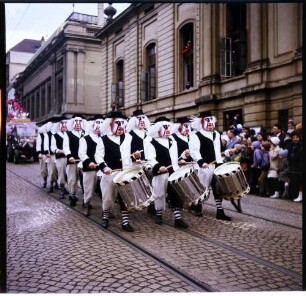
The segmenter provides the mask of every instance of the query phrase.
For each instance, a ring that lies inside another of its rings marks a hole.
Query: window
[[[226,65],[231,64],[230,76],[241,75],[246,68],[246,11],[246,3],[227,3],[227,36],[230,41],[225,42],[226,48],[221,46],[221,54],[225,52],[228,55],[225,55],[227,58],[224,64],[223,68],[226,68]],[[222,76],[227,76],[226,74]],[[221,61],[222,64],[222,58]]]
[[[116,78],[116,83],[112,85],[112,109],[116,110],[116,109],[124,106],[124,62],[123,60],[119,60],[116,64],[116,70],[115,68],[116,74],[115,72]]]
[[[180,33],[180,43],[181,67],[179,67],[181,70],[181,76],[180,74],[182,84],[181,85],[181,89],[189,89],[189,88],[194,86],[194,55],[193,50],[194,46],[193,29],[193,25],[192,23],[188,23],[181,28]]]
[[[56,104],[54,109],[56,113],[60,113],[61,111],[61,105],[63,101],[63,78],[61,77],[57,79],[56,96]]]
[[[47,89],[47,109],[48,111],[51,110],[52,106],[51,99],[51,84],[48,84]]]
[[[146,71],[141,74],[141,96],[142,100],[146,101],[150,100],[155,99],[157,95],[156,92],[157,87],[156,70],[156,43],[152,43],[146,47],[145,52],[145,70]]]

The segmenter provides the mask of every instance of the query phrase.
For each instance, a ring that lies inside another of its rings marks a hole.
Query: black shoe
[[[42,188],[46,188],[47,183],[45,181],[42,186]]]
[[[61,189],[60,188],[58,184],[57,181],[53,181],[53,185],[54,189],[59,190],[57,189]]]
[[[105,229],[107,229],[109,227],[109,223],[108,219],[102,219],[101,226]]]
[[[182,228],[187,228],[189,227],[188,224],[183,221],[183,219],[175,219],[175,227]]]
[[[199,203],[195,206],[195,216],[199,217],[203,217],[202,210],[202,205],[203,204]]]
[[[52,186],[46,191],[49,193],[55,192],[53,190],[53,186]]]
[[[152,201],[148,207],[147,211],[149,215],[156,215],[156,211],[154,203]]]
[[[76,205],[77,198],[76,200],[76,198],[72,198],[70,202],[70,206],[73,207]]]
[[[155,218],[155,223],[159,225],[161,225],[163,223],[162,220],[162,215],[157,215]]]
[[[221,220],[227,221],[231,221],[231,218],[226,215],[225,216],[224,210],[217,210],[216,219]]]
[[[64,194],[67,194],[65,195],[69,194],[69,192],[65,187],[64,190]]]
[[[122,229],[123,229],[129,232],[134,232],[134,230],[132,226],[128,223],[126,224],[122,224]]]

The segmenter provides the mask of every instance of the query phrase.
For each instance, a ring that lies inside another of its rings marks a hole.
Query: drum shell
[[[222,198],[230,200],[231,199],[240,199],[251,190],[248,184],[245,176],[238,162],[229,162],[221,165],[224,169],[228,165],[228,171],[222,174],[218,172],[220,167],[214,170],[214,174],[216,181],[217,187],[217,191],[222,197]],[[230,168],[231,165],[234,168]]]
[[[125,181],[121,183],[115,183],[117,187],[119,193],[126,207],[129,212],[137,211],[141,210],[146,207],[154,200],[152,192],[153,192],[151,185],[143,170],[140,169],[135,176],[135,178],[128,180],[130,181]],[[124,170],[122,173],[124,176]]]
[[[192,203],[196,204],[205,200],[208,198],[208,192],[206,188],[202,185],[195,170],[191,170],[190,173],[175,180],[171,181],[169,181],[169,184],[172,188],[176,194],[176,195],[181,201],[183,205],[189,207]]]

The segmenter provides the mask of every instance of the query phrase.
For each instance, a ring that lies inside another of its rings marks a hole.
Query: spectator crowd
[[[232,124],[229,130],[223,132],[221,136],[222,153],[224,162],[235,161],[239,162],[248,182],[250,186],[250,193],[255,194],[261,197],[267,197],[275,199],[287,199],[296,202],[301,202],[303,198],[302,177],[303,156],[302,141],[302,123],[295,124],[293,120],[289,118],[287,127],[283,128],[280,124],[275,123],[271,130],[262,128],[257,132],[245,125],[238,123]]]

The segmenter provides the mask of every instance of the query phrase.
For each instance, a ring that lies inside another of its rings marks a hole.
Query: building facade
[[[134,3],[116,18],[105,25],[96,35],[101,41],[102,50],[100,55],[101,65],[98,75],[101,80],[100,94],[101,112],[106,113],[116,106],[130,116],[135,108],[141,108],[152,120],[161,114],[173,119],[188,115],[197,115],[200,111],[210,110],[218,119],[217,125],[221,129],[228,128],[234,116],[238,114],[242,122],[252,127],[270,127],[277,122],[286,125],[288,118],[293,118],[295,122],[302,122],[302,37],[303,3],[230,3]]]
[[[6,54],[6,88],[7,92],[6,95],[7,99],[14,99],[15,91],[12,85],[19,73],[23,72],[27,65],[29,61],[42,44],[43,40],[24,39],[9,50]]]
[[[102,109],[102,104],[99,96],[100,88],[100,80],[97,74],[101,68],[101,45],[99,40],[94,36],[101,28],[97,16],[87,15],[73,12],[61,26],[60,26],[35,54],[29,62],[27,67],[20,75],[15,83],[16,93],[17,98],[22,104],[30,115],[31,120],[35,121],[39,124],[46,122],[52,117],[63,115],[67,115],[68,117],[74,113],[93,114]]]

